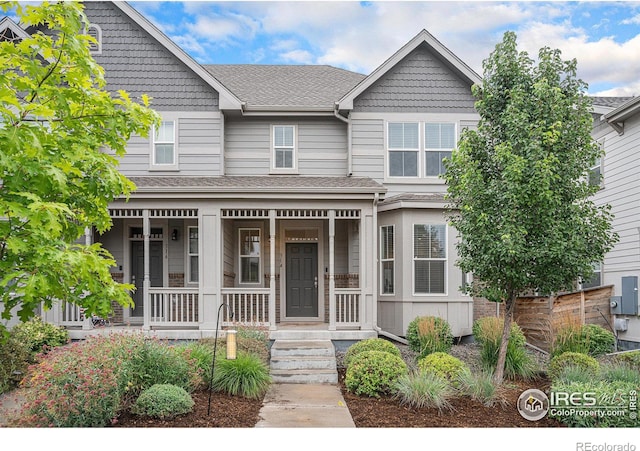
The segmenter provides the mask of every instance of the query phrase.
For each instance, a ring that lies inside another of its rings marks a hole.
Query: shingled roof
[[[604,97],[594,96],[590,98],[592,99],[592,104],[605,107],[615,108],[630,100],[633,97]]]
[[[203,65],[205,69],[246,104],[246,110],[292,109],[304,110],[333,110],[334,103],[365,78],[365,75],[326,65]]]

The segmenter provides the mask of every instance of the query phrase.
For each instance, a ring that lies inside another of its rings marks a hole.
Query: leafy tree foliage
[[[612,218],[608,207],[597,207],[590,198],[599,188],[588,184],[587,170],[601,155],[601,150],[591,137],[592,120],[586,83],[576,77],[577,61],[563,61],[559,50],[541,48],[537,61],[517,49],[516,34],[508,31],[484,64],[483,83],[472,87],[480,120],[477,129],[465,131],[447,166],[446,179],[448,186],[450,221],[461,237],[457,247],[459,258],[457,263],[464,272],[472,272],[477,282],[466,288],[471,294],[505,304],[505,319],[497,369],[493,377],[496,382],[502,382],[505,358],[514,305],[518,295],[533,291],[549,293],[571,288],[579,277],[588,278],[592,273],[592,263],[600,261],[616,240],[610,226]]]
[[[4,307],[2,317],[9,320],[12,308],[19,306],[18,315],[23,322],[29,319],[41,302],[49,309],[56,300],[79,304],[87,309],[87,314],[108,315],[113,300],[125,306],[131,305],[130,285],[114,283],[108,269],[115,263],[111,255],[98,244],[81,244],[86,227],[103,232],[112,225],[107,206],[114,198],[129,195],[135,185],[119,173],[117,157],[124,155],[127,141],[133,133],[145,136],[159,117],[148,106],[149,99],[144,96],[138,104],[122,91],[116,99],[107,91],[103,70],[91,57],[89,47],[92,38],[84,34],[88,21],[79,2],[43,3],[37,6],[21,4],[17,2],[1,2],[3,12],[13,11],[18,16],[22,27],[29,30],[31,37],[0,43],[0,294]]]

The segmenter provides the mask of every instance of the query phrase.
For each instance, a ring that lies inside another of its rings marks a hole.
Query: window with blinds
[[[419,124],[416,122],[394,122],[388,124],[388,139],[389,161],[389,176],[396,177],[413,177],[418,176],[419,129]]]
[[[443,224],[434,225],[430,224],[414,224],[413,241],[414,253],[413,257],[414,273],[414,293],[419,294],[445,294],[445,273],[447,257],[446,250],[446,226]]]
[[[455,124],[451,123],[425,123],[425,176],[438,176],[445,173],[445,168],[442,159],[451,157],[452,150],[456,144],[455,138],[456,134],[455,129]]]
[[[381,294],[394,294],[394,268],[395,264],[394,241],[394,228],[393,224],[388,226],[382,226],[380,232],[380,239],[381,247],[380,251],[381,277]]]

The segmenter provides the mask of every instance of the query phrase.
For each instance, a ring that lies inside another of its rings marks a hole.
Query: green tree
[[[107,315],[111,310],[111,300],[128,307],[132,302],[129,292],[131,285],[114,283],[108,269],[115,264],[111,255],[98,244],[86,245],[81,241],[87,227],[103,232],[112,226],[107,204],[117,197],[129,195],[135,186],[118,171],[118,157],[124,155],[128,139],[133,133],[145,136],[159,117],[148,105],[149,99],[143,96],[140,104],[130,99],[126,92],[120,92],[117,98],[107,91],[103,70],[89,54],[91,38],[84,33],[88,22],[80,2],[43,3],[37,6],[21,4],[17,2],[2,2],[0,6],[5,13],[11,11],[18,16],[22,27],[33,32],[29,38],[0,42],[0,299],[4,303],[3,318],[10,319],[12,308],[19,306],[18,315],[22,321],[29,319],[42,301],[47,309],[58,300],[81,305],[91,314]]]
[[[515,302],[518,295],[535,291],[549,294],[571,288],[579,277],[588,278],[592,273],[592,263],[601,260],[617,238],[611,231],[611,216],[608,206],[597,207],[590,198],[598,188],[588,184],[587,170],[603,152],[591,137],[592,119],[586,83],[576,77],[577,61],[563,61],[559,50],[541,48],[536,62],[525,52],[518,52],[515,32],[508,32],[483,64],[484,72],[482,84],[472,87],[480,119],[477,129],[463,132],[457,149],[453,152],[444,177],[448,184],[449,218],[459,235],[457,265],[465,272],[473,272],[476,283],[464,288],[471,294],[505,304],[505,319],[494,382],[500,383],[503,379],[505,358]]]

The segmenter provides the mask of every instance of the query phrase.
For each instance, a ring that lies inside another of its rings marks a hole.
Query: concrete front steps
[[[270,372],[273,382],[278,383],[311,384],[337,384],[338,380],[337,366],[334,346],[331,340],[281,340],[277,339],[271,347]]]

